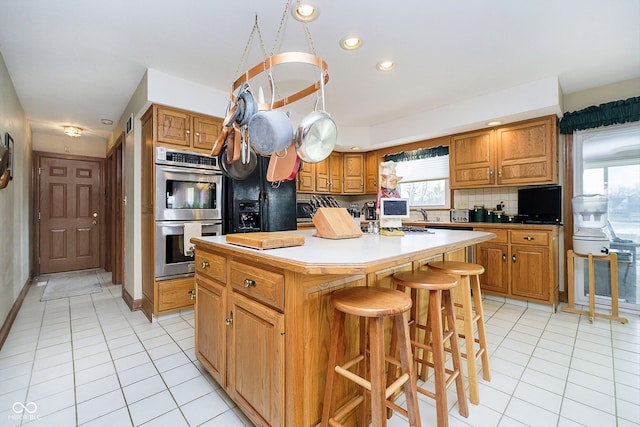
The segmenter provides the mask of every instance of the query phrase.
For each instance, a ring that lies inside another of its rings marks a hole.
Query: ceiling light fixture
[[[352,146],[351,149],[353,151],[360,151],[361,149],[361,147],[357,146]]]
[[[74,137],[79,137],[82,135],[83,129],[78,127],[72,126],[64,126],[64,133],[69,136]]]
[[[104,118],[99,121],[104,125],[111,125],[113,124],[113,120]]]
[[[343,49],[348,50],[354,50],[360,48],[362,44],[362,40],[358,37],[353,35],[343,37],[340,41],[340,45]]]
[[[502,121],[492,121],[487,123],[487,126],[497,126],[502,124]]]
[[[291,9],[291,13],[294,18],[295,19],[302,22],[310,22],[314,20],[318,17],[319,13],[318,9],[309,1],[299,1],[295,8]]]
[[[388,71],[392,70],[395,66],[394,62],[389,60],[385,60],[385,61],[378,62],[376,65],[376,69],[380,71]]]

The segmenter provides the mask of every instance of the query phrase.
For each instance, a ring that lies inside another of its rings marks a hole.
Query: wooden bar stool
[[[434,372],[434,392],[418,386],[417,391],[435,400],[436,404],[437,426],[446,427],[448,422],[447,388],[455,381],[458,400],[458,409],[460,414],[465,417],[469,415],[463,380],[461,356],[456,329],[455,312],[450,290],[457,285],[457,279],[450,275],[433,271],[397,272],[392,278],[397,289],[403,291],[407,287],[411,288],[411,292],[414,308],[417,304],[418,290],[424,290],[429,292],[429,305],[425,325],[418,323],[418,313],[412,310],[411,326],[410,330],[412,347],[414,351],[414,361],[421,365],[421,373],[426,378],[426,366],[432,367]],[[445,365],[445,349],[444,344],[448,339],[451,351],[453,369],[447,369]],[[387,383],[391,382],[397,375],[395,369],[389,369]],[[419,330],[424,330],[425,334],[423,342],[419,342]],[[395,349],[395,336],[392,335],[392,355]],[[433,357],[433,363],[427,359],[429,351]],[[446,330],[443,322],[443,310],[446,321]],[[418,349],[423,349],[422,353],[419,357]]]
[[[337,291],[332,296],[331,300],[334,307],[334,312],[322,417],[322,426],[340,426],[340,421],[364,401],[365,389],[371,393],[371,425],[375,427],[386,426],[386,409],[390,408],[407,416],[411,426],[420,426],[415,374],[412,361],[408,327],[404,314],[410,309],[412,302],[408,295],[392,289],[367,287],[355,287]],[[338,354],[343,342],[345,314],[358,316],[369,321],[369,362],[369,380],[348,370],[367,359],[366,345],[361,340],[360,345],[361,352],[354,358],[341,365],[338,362]],[[333,388],[336,372],[359,385],[362,393],[335,410],[333,399]],[[398,338],[400,361],[391,356],[385,356],[384,327],[384,317],[392,317],[393,327]],[[385,382],[385,361],[402,367],[402,375],[387,388]],[[407,411],[387,399],[394,393],[403,387],[407,403]],[[363,426],[368,425],[366,410],[360,410],[358,424]]]
[[[487,381],[491,380],[484,319],[479,276],[484,272],[484,267],[478,264],[456,261],[438,261],[428,263],[429,268],[444,273],[460,276],[461,296],[461,302],[453,305],[462,308],[462,316],[456,316],[463,321],[463,333],[457,334],[464,339],[466,351],[462,352],[462,357],[467,359],[467,371],[469,382],[469,389],[470,401],[475,405],[479,404],[479,395],[476,360],[482,358],[482,378]],[[474,333],[474,324],[477,324],[477,339]],[[479,347],[476,352],[476,342]]]

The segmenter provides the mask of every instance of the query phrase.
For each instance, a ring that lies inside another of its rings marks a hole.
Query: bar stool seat
[[[444,273],[460,276],[461,296],[461,302],[453,305],[462,309],[462,315],[455,316],[463,321],[463,332],[457,335],[465,339],[465,351],[460,354],[467,360],[467,372],[469,383],[469,397],[472,404],[479,405],[479,392],[476,360],[481,359],[482,373],[483,379],[487,381],[491,380],[484,319],[479,276],[484,272],[484,267],[476,264],[458,261],[438,261],[428,263],[429,268]],[[476,339],[473,325],[477,326],[477,337]],[[478,344],[478,348],[476,352],[476,344]]]
[[[404,315],[412,305],[411,298],[404,293],[391,289],[368,287],[355,287],[337,291],[332,294],[331,301],[334,307],[334,312],[322,417],[322,426],[339,426],[341,421],[365,400],[365,390],[371,393],[371,425],[385,427],[387,422],[386,409],[390,408],[407,416],[411,426],[420,426],[415,373],[413,367],[407,322]],[[347,314],[361,317],[360,353],[354,358],[342,364],[338,364],[338,354],[344,339],[344,321]],[[337,373],[359,385],[361,393],[336,410],[333,399],[335,377]],[[385,357],[384,326],[383,322],[385,317],[391,317],[394,330],[398,337],[400,361],[391,355]],[[402,368],[402,375],[387,388],[385,382],[385,361]],[[388,398],[401,388],[405,392],[407,404],[406,411]],[[359,413],[358,425],[368,425],[366,408],[362,404]],[[364,337],[365,318],[369,325],[369,349],[368,354]],[[354,367],[360,367],[359,374],[353,373],[350,369]],[[370,379],[364,378],[368,371]],[[369,358],[369,366],[364,366]]]
[[[413,302],[410,323],[410,334],[414,357],[414,361],[419,365],[424,381],[426,377],[426,366],[433,368],[434,376],[434,392],[417,386],[419,392],[435,400],[436,404],[437,426],[446,427],[448,422],[447,388],[455,382],[458,401],[458,409],[460,414],[465,417],[469,415],[464,386],[461,357],[456,329],[455,312],[450,290],[457,286],[457,279],[450,275],[433,271],[400,272],[393,275],[393,282],[397,289],[403,292],[406,287],[410,288]],[[429,305],[425,324],[419,324],[418,313],[416,309],[419,295],[417,291],[427,291],[429,295]],[[453,369],[445,368],[445,341],[449,341],[451,352]],[[391,382],[397,374],[394,369],[389,369],[387,384]],[[424,330],[424,342],[419,342],[419,330]],[[392,335],[392,352],[396,341]],[[432,355],[433,361],[428,361],[428,352]],[[447,322],[443,322],[443,314]]]

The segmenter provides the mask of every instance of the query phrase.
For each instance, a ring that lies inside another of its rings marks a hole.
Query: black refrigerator
[[[258,165],[249,177],[244,180],[234,180],[226,177],[223,185],[224,203],[223,234],[264,231],[276,231],[293,230],[297,229],[296,194],[296,181],[273,183],[267,181],[266,176],[269,161],[269,157],[258,156]]]

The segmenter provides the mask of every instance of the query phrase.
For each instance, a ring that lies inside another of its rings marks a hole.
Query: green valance
[[[559,124],[560,129],[560,133],[565,134],[573,133],[574,131],[588,129],[617,124],[621,124],[629,122],[640,121],[640,96],[617,101],[601,104],[597,106],[593,106],[573,112],[565,113]]]
[[[388,161],[401,162],[421,159],[434,157],[445,156],[449,154],[449,146],[440,146],[432,148],[423,148],[405,152],[401,152],[396,154],[384,155],[384,161]]]

